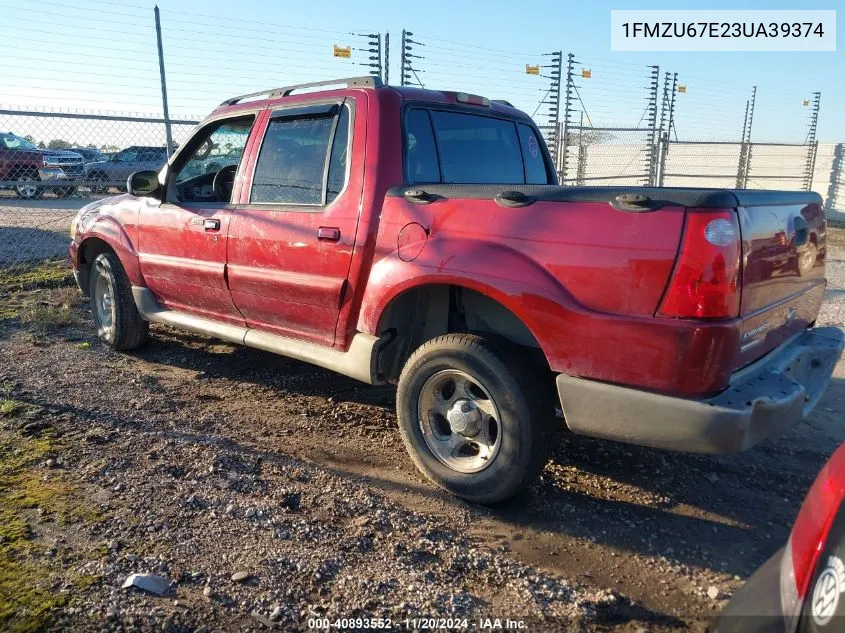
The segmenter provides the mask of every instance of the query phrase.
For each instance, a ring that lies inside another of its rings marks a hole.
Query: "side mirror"
[[[159,198],[160,194],[160,186],[158,178],[158,173],[155,171],[139,171],[130,175],[127,180],[127,189],[130,194],[137,197],[150,197]]]

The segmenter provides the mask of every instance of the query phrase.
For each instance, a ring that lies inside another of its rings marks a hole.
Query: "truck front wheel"
[[[97,256],[91,266],[89,281],[89,297],[92,314],[99,339],[114,350],[131,350],[140,346],[146,341],[149,323],[141,318],[133,298],[129,281],[118,257],[113,252],[106,252]]]
[[[547,461],[551,445],[551,417],[546,407],[539,377],[515,349],[472,334],[448,334],[428,341],[410,356],[400,376],[397,395],[397,411],[400,431],[407,450],[418,469],[436,485],[466,500],[479,503],[492,503],[513,496],[537,477]]]

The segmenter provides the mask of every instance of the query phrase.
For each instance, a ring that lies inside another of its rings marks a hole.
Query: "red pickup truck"
[[[229,99],[213,112],[160,172],[139,172],[128,178],[129,193],[84,206],[74,222],[70,252],[78,284],[89,295],[99,338],[118,351],[144,343],[150,322],[158,322],[307,361],[371,384],[398,382],[397,411],[401,435],[414,462],[432,482],[466,499],[486,503],[509,497],[533,480],[546,463],[555,429],[565,424],[574,433],[663,448],[702,452],[737,452],[799,422],[820,399],[844,344],[840,329],[813,327],[825,290],[825,216],[817,193],[704,189],[559,186],[551,158],[532,119],[506,104],[469,94],[384,86],[371,77],[289,87]],[[235,158],[216,170],[205,170],[217,155]]]

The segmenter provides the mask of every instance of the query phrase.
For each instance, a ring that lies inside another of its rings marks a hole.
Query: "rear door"
[[[242,325],[244,321],[234,304],[226,283],[225,273],[228,235],[232,207],[230,203],[237,168],[221,175],[221,184],[216,193],[214,185],[216,173],[202,170],[210,156],[228,154],[235,150],[242,155],[255,119],[254,113],[214,121],[201,128],[178,155],[169,169],[164,202],[158,207],[149,206],[142,209],[139,226],[139,255],[141,270],[147,285],[161,303],[170,308],[212,319]]]
[[[228,263],[228,283],[235,303],[250,327],[330,346],[334,344],[337,321],[344,296],[358,222],[363,178],[363,164],[351,164],[352,144],[362,147],[365,141],[365,96],[299,102],[272,110],[269,114],[251,181],[242,192],[242,203],[234,210],[230,232]]]

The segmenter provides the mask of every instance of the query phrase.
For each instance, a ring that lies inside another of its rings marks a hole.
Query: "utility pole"
[[[156,4],[154,8],[155,25],[156,29],[158,55],[160,75],[163,107],[163,117],[165,122],[166,144],[168,159],[173,151],[173,145],[171,125],[169,114],[166,83],[163,48],[160,21],[160,13],[159,8]]]

